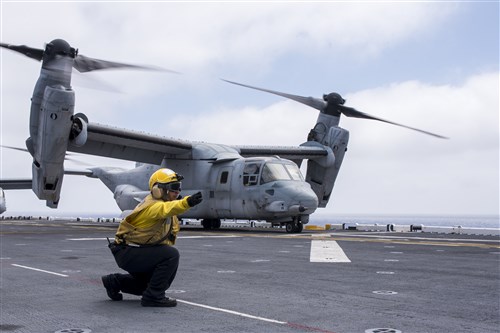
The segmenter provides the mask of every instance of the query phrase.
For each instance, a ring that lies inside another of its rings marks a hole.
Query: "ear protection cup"
[[[163,196],[164,190],[158,187],[158,185],[154,185],[151,191],[152,197],[155,199],[161,199]]]

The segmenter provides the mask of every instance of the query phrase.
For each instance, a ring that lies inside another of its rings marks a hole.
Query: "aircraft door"
[[[217,214],[220,218],[227,218],[231,217],[231,182],[233,167],[225,166],[227,167],[221,167],[218,174],[214,198],[215,196],[215,206]]]

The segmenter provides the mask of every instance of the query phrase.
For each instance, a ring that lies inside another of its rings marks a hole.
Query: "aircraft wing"
[[[83,170],[69,169],[65,169],[64,172],[65,175],[75,175],[86,176],[92,178],[97,178],[92,170],[87,169]]]
[[[79,147],[68,145],[68,151],[114,158],[152,164],[160,164],[165,156],[180,156],[184,155],[189,156],[192,149],[192,142],[150,134],[142,132],[124,129],[93,123],[87,124],[87,141],[83,146]]]
[[[32,178],[20,178],[16,179],[12,178],[13,179],[0,179],[0,188],[7,190],[15,190],[32,189]],[[93,178],[97,178],[92,171],[87,169],[88,170],[64,170],[64,174],[69,175],[80,175],[87,176]]]
[[[171,158],[190,158],[192,155],[193,143],[189,141],[165,137],[142,132],[125,129],[94,123],[87,124],[87,141],[83,146],[79,147],[68,145],[68,151],[145,163],[160,165],[164,157]],[[305,159],[316,159],[329,155],[324,146],[303,146],[232,146],[242,157],[267,156],[279,156],[283,158],[297,161]]]
[[[4,189],[5,190],[11,190],[28,189],[32,189],[32,180],[30,179],[4,179],[0,180],[0,188]]]
[[[289,146],[291,147],[283,146],[232,146],[244,157],[269,156],[278,156],[282,158],[293,160],[314,159],[322,157],[328,155],[328,152],[323,145],[322,147],[316,146]]]

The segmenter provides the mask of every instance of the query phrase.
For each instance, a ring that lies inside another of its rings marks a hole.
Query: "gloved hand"
[[[187,198],[187,202],[190,207],[193,207],[198,204],[202,202],[202,196],[201,192],[198,192],[193,195],[192,195]]]

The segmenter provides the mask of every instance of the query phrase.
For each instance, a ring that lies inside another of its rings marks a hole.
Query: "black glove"
[[[190,207],[192,207],[202,202],[202,196],[201,192],[198,192],[193,195],[192,195],[187,198],[187,202]]]

